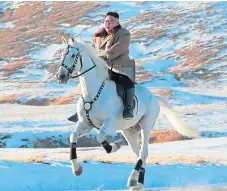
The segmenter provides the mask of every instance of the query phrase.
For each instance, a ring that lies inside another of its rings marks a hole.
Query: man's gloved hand
[[[107,59],[107,53],[103,50],[99,50],[98,55],[99,57],[105,60]]]

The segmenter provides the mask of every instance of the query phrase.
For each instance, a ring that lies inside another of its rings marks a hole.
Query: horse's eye
[[[72,58],[76,57],[75,56],[75,54],[72,54]]]

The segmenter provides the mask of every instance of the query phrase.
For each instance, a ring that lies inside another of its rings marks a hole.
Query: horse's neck
[[[84,100],[85,101],[91,101],[97,94],[103,82],[99,79],[97,77],[95,68],[91,70],[79,77],[79,79],[81,87],[81,93]],[[83,66],[83,70],[82,72],[90,68],[94,65],[90,59],[91,58],[86,58],[88,59],[84,59],[83,64],[87,64]]]

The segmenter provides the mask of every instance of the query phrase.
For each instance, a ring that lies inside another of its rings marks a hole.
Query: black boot
[[[69,117],[68,120],[76,123],[78,120],[78,116],[76,112],[75,114]]]
[[[135,88],[129,88],[131,89],[126,89],[125,92],[126,96],[125,94],[125,101],[124,105],[123,118],[126,119],[132,119],[134,117],[133,112],[133,101],[135,90]]]

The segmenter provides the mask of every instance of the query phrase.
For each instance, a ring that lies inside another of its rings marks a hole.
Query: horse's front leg
[[[106,136],[116,132],[116,120],[114,119],[110,119],[106,120],[97,133],[97,140],[103,147],[106,151],[107,153],[111,153],[115,152],[120,148],[120,144],[118,143],[109,144],[106,139]]]
[[[77,122],[75,129],[73,133],[71,133],[70,138],[70,158],[72,165],[72,171],[76,176],[80,176],[78,175],[82,174],[82,167],[77,160],[76,146],[78,141],[78,138],[83,136],[87,134],[91,131],[92,128],[87,125],[86,124],[81,122]]]

